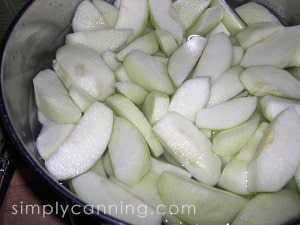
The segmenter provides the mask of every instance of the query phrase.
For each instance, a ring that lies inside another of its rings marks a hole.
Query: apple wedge
[[[176,112],[168,112],[164,118],[157,123],[152,128],[167,151],[177,160],[198,180],[209,185],[215,185],[218,181],[221,170],[221,161],[219,157],[212,152],[212,145],[209,139],[190,121]]]
[[[271,123],[262,140],[253,159],[251,161],[248,168],[248,190],[251,192],[272,192],[280,190],[294,175],[298,166],[300,161],[299,140],[298,135],[300,132],[300,118],[296,111],[292,108],[288,108],[277,116]]]
[[[137,105],[140,105],[144,100],[147,94],[147,93],[144,89],[137,85],[129,81],[125,81],[121,82],[116,82],[115,84],[117,92],[118,92],[121,94],[122,94],[128,98]]]
[[[177,50],[178,46],[178,45],[174,37],[170,32],[163,30],[155,30],[155,36],[162,52],[163,52],[169,57],[171,56],[173,52]]]
[[[109,26],[109,27],[113,28],[118,18],[119,14],[119,9],[113,5],[108,2],[104,0],[92,0],[92,2],[95,6],[100,12],[103,16]]]
[[[257,98],[252,96],[248,97],[243,97],[235,98],[231,100],[212,106],[208,108],[199,109],[196,114],[196,125],[200,128],[215,130],[219,130],[231,128],[240,124],[244,122],[249,119],[254,112],[256,108],[257,104]]]
[[[56,73],[50,69],[46,69],[39,72],[33,80],[34,91],[35,99],[36,104],[39,110],[50,120],[57,123],[76,123],[80,120],[81,116],[81,112],[77,105],[73,101],[69,95],[67,90],[61,82]]]
[[[96,101],[85,113],[79,122],[71,133],[58,149],[54,155],[44,162],[47,169],[54,178],[58,180],[67,180],[85,172],[92,167],[95,162],[101,157],[107,146],[111,134],[113,122],[113,112],[106,106],[102,103]]]

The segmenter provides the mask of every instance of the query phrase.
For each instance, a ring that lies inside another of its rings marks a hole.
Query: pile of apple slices
[[[261,224],[281,224],[300,216],[300,138],[300,26],[285,26],[265,7],[253,2],[246,3],[233,10],[223,0],[121,0],[112,5],[102,0],[84,0],[78,6],[72,21],[73,33],[66,35],[66,45],[58,48],[52,69],[41,70],[33,80],[38,117],[42,127],[36,141],[37,150],[45,161],[45,167],[56,180],[69,180],[73,191],[86,203],[95,207],[102,206],[101,211],[131,224]],[[131,206],[131,210],[124,212],[125,206]],[[189,206],[191,211],[186,211],[184,206]]]

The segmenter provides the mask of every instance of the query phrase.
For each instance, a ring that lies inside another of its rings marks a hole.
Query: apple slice
[[[82,31],[87,30],[105,29],[109,28],[109,26],[106,21],[104,17],[98,10],[93,3],[88,0],[84,0],[77,6],[72,22],[72,27],[74,32]]]
[[[121,82],[129,82],[130,80],[130,79],[123,65],[120,66],[116,69],[114,73],[115,73],[116,81]]]
[[[85,113],[82,118],[68,137],[62,144],[57,151],[52,157],[45,161],[45,165],[47,169],[54,178],[58,180],[67,180],[85,172],[92,167],[95,162],[100,158],[107,146],[111,133],[113,122],[113,112],[106,106],[102,103],[96,101]]]
[[[123,65],[131,81],[135,83],[143,88],[147,91],[158,91],[169,95],[173,93],[175,90],[174,86],[167,72],[161,69],[160,68],[155,61],[151,56],[141,51],[134,50],[127,54],[124,60],[124,64]]]
[[[155,30],[155,35],[161,50],[162,50],[163,54],[164,53],[169,57],[171,56],[173,52],[177,50],[178,46],[178,45],[174,37],[170,32],[163,30]]]
[[[137,105],[140,105],[144,100],[147,94],[147,93],[144,89],[137,85],[129,81],[125,81],[123,82],[116,82],[115,87],[116,85],[117,93],[118,91],[121,95],[122,94],[128,98]]]
[[[153,91],[146,96],[141,109],[146,118],[147,118],[152,125],[154,124],[164,117],[168,110],[168,108],[170,100],[168,95],[159,92]]]
[[[35,101],[39,110],[49,119],[54,122],[59,123],[76,123],[80,120],[81,116],[81,112],[77,105],[73,101],[69,95],[66,89],[59,79],[56,73],[49,69],[40,71],[33,80],[34,91],[35,97]]]
[[[229,69],[220,75],[220,76],[212,86],[211,89],[210,98],[208,104],[209,107],[226,101],[232,98],[240,93],[244,90],[244,86],[242,84],[239,79],[239,75],[242,73],[243,69],[242,67],[238,66]]]
[[[239,153],[235,156],[227,163],[222,172],[219,180],[218,185],[223,188],[234,193],[244,195],[250,195],[251,193],[247,190],[248,182],[248,177],[247,179],[248,171],[248,167],[249,163],[253,157],[262,138],[265,132],[268,128],[269,124],[265,122],[262,122],[257,129],[253,135],[246,144],[242,148]]]
[[[149,0],[148,3],[149,3],[150,15],[150,19],[152,23],[153,27],[156,27],[162,30],[165,30],[171,33],[175,38],[178,44],[182,43],[183,37],[183,27],[180,21],[180,19],[172,4],[172,0],[167,0],[163,1],[159,0]]]
[[[174,83],[176,87],[180,86],[184,81],[190,73],[198,61],[207,42],[207,39],[197,35],[192,35],[194,36],[190,36],[188,40],[179,47],[172,55],[169,60],[168,68],[168,72]]]
[[[195,22],[191,27],[191,28],[186,31],[186,36],[189,37],[187,36],[198,34],[196,35],[206,36],[212,29],[218,25],[218,23],[222,21],[223,16],[224,12],[224,8],[221,6],[214,6],[205,10],[201,15]]]
[[[130,28],[134,30],[134,31],[130,38],[127,43],[129,43],[133,40],[142,35],[146,27],[146,26],[148,19],[148,5],[147,0],[122,0],[120,6],[119,11],[119,15],[116,23],[114,27],[118,29],[123,28]]]
[[[71,182],[72,187],[74,191],[78,196],[78,197],[96,210],[102,211],[103,213],[119,219],[123,221],[131,224],[160,225],[162,221],[161,215],[159,214],[151,207],[146,203],[135,196],[128,191],[104,177],[99,176],[94,172],[90,171],[73,179]]]
[[[84,112],[97,100],[95,99],[84,91],[83,89],[76,87],[73,85],[72,84],[69,88],[69,94],[72,99],[77,105],[81,110],[83,112]]]
[[[259,22],[261,23],[257,23],[250,25],[244,29],[238,32],[235,36],[238,41],[243,48],[246,49],[255,44],[263,40],[274,33],[283,28],[283,26],[277,23],[271,22]]]
[[[100,176],[105,177],[107,177],[106,172],[104,167],[103,154],[91,168],[90,171],[94,172]]]
[[[36,140],[36,146],[39,153],[41,157],[45,160],[49,159],[57,150],[61,144],[62,144],[72,131],[74,129],[75,125],[76,124],[59,124],[51,122],[48,124],[43,126]]]
[[[102,55],[102,57],[105,62],[109,67],[112,71],[114,71],[121,66],[121,63],[117,60],[116,55],[116,53],[110,50],[105,51]]]
[[[248,48],[245,54],[241,63],[241,66],[246,67],[264,65],[275,66],[273,67],[283,68],[296,66],[296,67],[300,65],[300,56],[299,58],[300,46],[299,38],[300,32],[300,25],[296,26],[284,27],[263,40],[263,41],[257,43]]]
[[[210,77],[199,77],[197,78],[190,79],[186,81],[177,89],[170,102],[168,110],[176,112],[180,114],[193,122],[195,121],[196,113],[198,110],[205,107],[210,97]]]
[[[66,35],[66,44],[68,44],[77,43],[82,44],[96,51],[101,55],[108,50],[115,51],[116,51],[122,48],[132,33],[133,29],[105,29],[101,30],[91,30],[72,33]]]
[[[219,130],[231,128],[240,124],[244,122],[249,119],[255,110],[257,105],[257,98],[252,96],[250,97],[243,97],[235,98],[226,102],[221,103],[210,107],[209,108],[199,109],[196,115],[196,125],[200,128],[215,130]]]
[[[298,135],[300,131],[300,119],[296,111],[292,108],[288,108],[277,116],[271,123],[262,140],[253,159],[251,161],[248,168],[248,190],[251,192],[271,192],[280,190],[294,175],[298,166],[300,161],[299,142]]]
[[[109,151],[106,151],[102,157],[104,169],[107,176],[107,177],[111,177],[114,176],[114,171],[110,157]]]
[[[237,66],[239,66],[242,59],[244,55],[245,51],[241,46],[239,46],[233,45],[233,52],[231,65],[232,67]]]
[[[65,45],[57,50],[56,55],[56,60],[55,67],[59,69],[57,70],[59,77],[64,77],[66,78],[77,87],[81,88],[97,100],[103,101],[108,96],[114,93],[115,89],[114,88],[114,74],[99,55],[97,52],[83,45],[79,44],[68,44],[70,45]]]
[[[235,216],[240,210],[247,203],[246,199],[237,195],[203,184],[192,179],[185,178],[165,171],[160,177],[157,184],[160,195],[163,201],[166,205],[168,207],[176,206],[177,209],[181,209],[176,211],[176,216],[189,224],[204,224],[223,225],[227,223],[231,223]]]
[[[293,190],[283,189],[278,192],[272,193],[266,193],[258,194],[247,203],[237,215],[232,225],[246,225],[251,224],[255,225],[268,224],[283,224],[289,221],[298,221],[294,219],[298,219],[300,215],[299,210],[300,204],[300,198],[298,193]]]
[[[147,173],[150,168],[150,153],[147,145],[144,139],[139,132],[135,126],[123,119],[119,117],[114,117],[114,123],[112,132],[108,147],[112,166],[114,170],[115,177],[129,186],[132,186],[139,182],[143,176]]]
[[[262,97],[266,95],[272,95],[289,98],[300,99],[300,81],[291,75],[288,71],[271,66],[255,66],[253,67],[246,68],[240,76],[240,80],[245,87],[247,91],[253,95],[257,96]]]
[[[263,115],[270,121],[271,121],[276,118],[276,116],[286,109],[290,107],[293,107],[297,112],[300,116],[300,101],[292,100],[268,95],[261,98],[260,102]]]
[[[281,24],[277,17],[271,12],[263,5],[255,2],[248,2],[246,3],[241,5],[235,8],[235,11],[247,25],[251,25],[257,23],[266,22],[270,22],[274,23]]]
[[[138,50],[144,52],[148,54],[152,54],[158,51],[159,50],[159,46],[155,36],[154,32],[149,32],[142,36],[129,43],[129,44],[118,53],[117,52],[117,56],[116,56],[119,61],[123,61],[126,55],[132,51],[133,50]]]
[[[261,118],[259,113],[255,112],[248,120],[240,125],[234,127],[230,129],[223,130],[218,133],[214,136],[212,140],[213,144],[212,148],[215,153],[221,156],[233,156],[238,153],[241,149],[248,141],[251,137],[257,128],[259,124]]]
[[[228,35],[229,36],[230,36],[230,32],[227,29],[223,23],[224,22],[219,22],[213,29],[209,31],[209,33],[205,36],[208,38],[215,34],[220,33],[224,33]]]
[[[107,105],[112,109],[113,109],[116,114],[132,123],[140,132],[144,137],[149,146],[152,153],[157,157],[162,154],[164,150],[163,149],[160,143],[157,139],[154,133],[150,124],[138,107],[131,101],[127,98],[119,94],[115,94],[107,98],[106,101]]]
[[[221,159],[212,152],[212,145],[209,139],[189,120],[177,113],[173,112],[168,112],[164,118],[154,125],[153,129],[161,142],[168,152],[177,160],[198,180],[209,185],[215,185],[218,181],[221,170]]]
[[[109,26],[109,27],[113,28],[118,18],[119,14],[119,9],[117,8],[113,5],[104,0],[92,0],[92,2],[95,6],[100,12],[103,16]]]
[[[204,76],[210,76],[212,84],[216,81],[218,77],[230,67],[232,59],[232,45],[227,34],[221,33],[213,35],[209,38],[206,46],[203,52],[193,73],[193,77]],[[219,50],[222,49],[222,51]]]
[[[183,26],[184,31],[191,27],[195,22],[197,19],[204,11],[209,5],[211,1],[212,0],[178,0],[174,2],[173,3],[173,7],[177,13]]]

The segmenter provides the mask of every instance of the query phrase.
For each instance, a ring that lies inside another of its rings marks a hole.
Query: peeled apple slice
[[[141,51],[133,50],[125,57],[124,62],[124,67],[131,81],[135,83],[143,88],[147,91],[158,91],[170,95],[175,91],[175,88],[167,72],[168,71],[163,71],[159,69],[154,60],[151,56]]]
[[[88,94],[83,90],[72,85],[68,88],[69,90],[69,94],[70,96],[77,105],[81,110],[83,112],[85,112],[96,100]]]
[[[162,219],[160,214],[159,214],[151,207],[146,203],[135,196],[128,191],[104,177],[99,176],[94,172],[90,171],[73,179],[71,183],[73,189],[80,199],[84,201],[90,205],[95,207],[94,211],[95,210],[100,210],[104,213],[121,220],[131,224],[159,225],[160,225]],[[143,213],[141,213],[141,208],[143,209]]]
[[[231,128],[235,126],[239,125],[248,120],[255,110],[257,105],[257,98],[252,96],[250,97],[243,97],[235,98],[226,102],[221,103],[216,105],[214,105],[208,108],[199,109],[196,114],[196,125],[200,128],[215,130],[219,130]]]
[[[67,180],[85,172],[92,167],[95,162],[101,157],[107,146],[111,134],[113,122],[113,112],[106,106],[102,103],[96,101],[85,113],[75,128],[68,137],[62,144],[57,151],[52,157],[45,161],[45,165],[47,169],[54,178],[58,180]]]
[[[232,45],[227,34],[221,33],[213,35],[209,38],[206,46],[198,62],[192,77],[206,76],[210,76],[213,84],[216,81],[218,77],[230,67],[232,59]],[[219,50],[222,49],[222,51]]]
[[[190,79],[186,81],[177,89],[170,102],[168,110],[176,112],[180,114],[190,120],[194,122],[195,121],[196,113],[198,110],[205,107],[209,99],[210,95],[210,77],[199,77],[197,78]]]
[[[212,152],[212,145],[209,139],[189,120],[177,113],[173,112],[168,112],[165,117],[156,124],[153,128],[159,139],[169,153],[177,160],[198,180],[209,185],[215,185],[219,178],[221,170],[221,159]]]
[[[110,108],[116,112],[116,114],[132,123],[140,132],[144,137],[149,146],[152,153],[157,157],[162,154],[164,150],[155,135],[150,124],[138,107],[131,101],[127,98],[119,94],[115,94],[107,98],[106,102]]]
[[[72,22],[72,27],[74,32],[89,30],[104,29],[109,28],[109,26],[106,21],[104,17],[98,10],[93,3],[88,0],[85,0],[80,3],[76,9]]]
[[[126,81],[122,82],[116,82],[115,86],[116,86],[117,91],[127,97],[137,105],[140,105],[144,100],[147,94],[147,93],[144,89],[137,85],[129,81]]]
[[[247,203],[237,215],[232,225],[246,225],[250,224],[257,225],[265,225],[284,224],[288,221],[292,221],[300,216],[299,210],[300,204],[300,199],[299,194],[293,190],[287,189],[283,189],[278,192],[272,193],[266,193],[258,194]]]
[[[46,69],[39,72],[33,80],[35,99],[38,109],[49,119],[54,122],[59,123],[76,123],[80,120],[81,116],[81,111],[73,101],[69,95],[66,89],[59,79],[56,73],[50,69]]]
[[[245,50],[240,46],[233,45],[233,52],[231,66],[239,66],[242,59],[244,55]]]
[[[118,18],[119,13],[119,9],[115,7],[115,6],[111,4],[106,1],[102,0],[92,0],[92,2],[95,6],[100,12],[103,16],[110,28],[114,27],[115,24]]]
[[[278,97],[274,96],[267,95],[267,96],[262,97],[260,101],[262,112],[266,118],[270,121],[271,121],[276,118],[276,116],[286,109],[290,107],[293,107],[297,112],[300,116],[300,101],[292,100]]]
[[[122,28],[130,28],[134,30],[132,35],[128,41],[129,42],[135,39],[141,35],[144,31],[145,30],[148,19],[148,7],[147,0],[122,0],[121,3],[119,10],[119,15],[115,25],[115,28],[119,29]]]
[[[171,56],[173,52],[177,50],[178,46],[178,45],[174,37],[170,32],[163,30],[155,30],[155,35],[161,50],[163,52],[169,57]]]
[[[193,35],[195,36],[190,36],[188,40],[179,47],[171,56],[169,60],[168,68],[168,72],[174,83],[176,87],[180,86],[190,73],[198,61],[207,42],[207,39],[197,35]]]
[[[94,30],[84,31],[72,33],[66,35],[66,44],[68,44],[77,43],[82,44],[96,51],[101,55],[108,50],[115,51],[123,47],[127,40],[130,36],[131,35],[133,30],[131,29],[103,29],[101,30]]]
[[[238,213],[247,202],[245,198],[239,196],[222,190],[211,187],[191,179],[186,178],[167,172],[163,172],[158,181],[158,190],[163,201],[167,207],[176,206],[180,209],[186,209],[184,210],[178,210],[177,216],[189,224],[204,224],[223,225],[232,221],[237,213]]]
[[[163,0],[165,1],[157,0],[149,0],[150,19],[154,27],[156,27],[162,30],[165,30],[171,33],[179,44],[182,42],[183,38],[183,27],[181,24],[180,19],[172,4],[172,0]]]
[[[237,13],[246,24],[249,25],[262,22],[271,22],[281,24],[280,22],[274,14],[272,13],[264,6],[255,2],[248,2],[246,3],[241,5],[235,8],[236,13]]]
[[[65,45],[57,50],[56,55],[56,59],[55,66],[59,76],[68,77],[75,86],[81,88],[97,100],[103,101],[108,96],[114,93],[114,83],[115,81],[114,74],[106,64],[99,54],[95,51],[83,45],[79,44],[68,44],[70,45]]]
[[[300,119],[296,111],[292,108],[288,108],[277,116],[271,123],[262,140],[253,159],[250,163],[248,169],[248,190],[251,192],[271,192],[280,190],[294,175],[299,164],[300,160],[300,155],[299,146],[300,144],[298,136],[300,132]]]
[[[288,71],[280,69],[270,66],[255,66],[253,67],[246,68],[240,76],[240,80],[245,87],[247,91],[253,95],[257,96],[262,97],[266,95],[272,95],[276,96],[296,99],[300,99],[300,81],[291,75]]]
[[[119,117],[114,117],[114,121],[113,128],[108,147],[112,166],[114,170],[114,174],[119,180],[123,182],[129,186],[132,186],[139,182],[142,178],[148,171],[150,168],[150,152],[146,143],[143,137],[134,125]]]
[[[177,13],[183,26],[184,30],[186,30],[192,26],[197,19],[209,5],[211,1],[211,0],[178,0],[174,2],[173,3],[173,7]]]

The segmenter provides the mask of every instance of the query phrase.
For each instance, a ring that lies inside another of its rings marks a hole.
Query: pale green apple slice
[[[212,152],[212,145],[209,139],[189,120],[177,113],[173,112],[168,112],[164,118],[154,125],[153,129],[161,142],[169,153],[177,160],[198,180],[209,185],[215,185],[218,181],[221,170],[221,159]]]
[[[246,3],[241,5],[235,8],[235,11],[238,15],[247,25],[251,25],[256,23],[265,22],[270,22],[274,23],[281,24],[277,17],[264,6],[261,4],[254,2],[248,2]]]
[[[211,6],[221,5],[224,9],[224,15],[222,21],[225,26],[231,34],[232,35],[233,35],[240,30],[244,29],[246,26],[245,24],[240,18],[233,10],[228,4],[226,1],[222,0],[213,0],[211,4]]]
[[[138,50],[144,52],[148,54],[152,54],[158,51],[159,50],[159,46],[155,36],[154,32],[149,32],[142,36],[129,43],[129,44],[118,53],[117,52],[117,56],[116,56],[119,61],[123,61],[126,55],[132,51],[134,50]]]
[[[209,107],[226,101],[232,98],[237,95],[244,90],[244,86],[242,84],[239,79],[239,75],[242,73],[243,69],[242,67],[238,66],[229,69],[220,75],[220,76],[212,86],[211,89],[210,98],[208,104]]]
[[[221,6],[214,6],[205,10],[201,15],[195,22],[191,27],[191,28],[186,31],[185,36],[187,36],[187,37],[191,35],[197,34],[202,36],[206,36],[209,32],[221,22],[223,17],[224,12],[224,8]]]
[[[139,224],[160,225],[162,221],[161,215],[160,215],[151,207],[146,203],[135,196],[125,189],[106,178],[98,175],[94,172],[90,171],[72,179],[71,184],[74,191],[80,199],[100,212],[102,211],[104,214],[109,215],[125,222],[132,224]]]
[[[294,175],[298,166],[300,161],[299,142],[298,134],[300,133],[300,118],[296,111],[292,108],[288,108],[277,116],[271,123],[262,140],[253,159],[251,161],[248,168],[248,190],[251,192],[271,192],[280,190]]]
[[[210,76],[212,84],[216,81],[218,77],[230,67],[232,59],[232,45],[227,34],[221,33],[213,35],[209,38],[206,46],[201,56],[193,73],[193,77],[204,76]],[[222,49],[222,51],[219,50]]]
[[[116,79],[116,81],[121,82],[126,82],[130,81],[130,79],[123,65],[120,66],[114,71]]]
[[[141,109],[146,118],[147,118],[152,125],[154,124],[164,117],[168,110],[168,108],[170,100],[169,96],[163,93],[152,91],[146,97],[144,101]]]
[[[218,184],[220,187],[237,194],[244,195],[250,195],[251,193],[247,190],[248,182],[247,176],[248,172],[248,167],[249,163],[253,157],[262,138],[269,125],[268,123],[262,122],[257,129],[253,135],[246,144],[242,148],[239,153],[230,160],[226,165],[222,171]]]
[[[160,177],[158,181],[158,188],[161,198],[168,208],[169,206],[175,205],[180,209],[185,206],[184,210],[178,210],[176,216],[189,224],[204,224],[223,225],[231,222],[237,214],[247,202],[245,198],[216,188],[205,185],[192,179],[185,178],[165,171]]]
[[[113,112],[106,106],[102,103],[96,101],[85,113],[82,118],[68,137],[58,149],[54,155],[45,161],[45,165],[50,174],[57,180],[67,180],[85,172],[92,167],[95,162],[101,157],[107,146],[111,133],[113,122]]]
[[[240,79],[246,90],[253,95],[257,96],[262,97],[266,95],[272,95],[276,96],[289,98],[300,99],[300,81],[290,74],[288,71],[271,66],[256,66],[250,67],[245,69],[240,76]]]
[[[108,96],[114,93],[114,83],[115,81],[114,74],[101,57],[97,52],[83,45],[79,44],[68,44],[70,45],[65,45],[57,50],[56,55],[56,67],[59,67],[58,75],[61,77],[69,77],[71,81],[76,85],[74,86],[81,88],[97,100],[103,101]]]
[[[129,186],[132,186],[139,182],[145,174],[149,171],[151,163],[150,158],[150,152],[148,147],[143,137],[134,125],[123,119],[119,117],[114,117],[114,121],[113,128],[108,147],[112,166],[114,170],[115,177]]]
[[[210,77],[199,77],[197,78],[189,79],[182,84],[176,91],[172,97],[169,106],[168,110],[176,112],[180,114],[188,119],[193,122],[195,121],[196,113],[199,109],[204,108],[207,104],[210,97],[210,92],[211,86]]]
[[[41,157],[45,160],[49,159],[56,152],[59,147],[65,140],[69,135],[71,133],[75,126],[75,124],[60,124],[51,122],[48,124],[43,126],[36,140],[36,146],[39,153]]]
[[[105,29],[101,30],[91,30],[72,33],[66,35],[66,44],[68,44],[77,43],[82,44],[96,51],[101,55],[108,50],[115,51],[116,51],[122,48],[132,33],[132,29]]]
[[[284,27],[266,38],[262,41],[249,47],[246,52],[241,63],[241,66],[246,67],[264,65],[269,65],[281,68],[291,67],[300,65],[300,56],[299,58],[300,46],[299,36],[300,34],[300,25],[296,26]]]
[[[114,171],[110,157],[109,151],[106,151],[102,157],[104,169],[107,176],[108,177],[114,176]]]
[[[182,43],[183,37],[183,27],[180,21],[180,19],[172,4],[172,0],[167,0],[163,1],[157,0],[149,0],[150,19],[153,25],[153,27],[156,27],[162,30],[165,30],[171,33],[175,38],[178,44]]]
[[[171,56],[169,60],[168,68],[168,72],[174,83],[176,87],[180,86],[184,81],[197,63],[207,42],[207,39],[203,37],[196,35],[192,35],[194,36],[190,36],[188,40],[181,45]]]
[[[223,23],[224,22],[220,22],[210,31],[209,32],[206,36],[208,38],[213,35],[219,33],[224,33],[228,35],[229,37],[230,35],[230,33],[227,29]]]
[[[209,5],[211,1],[212,0],[178,0],[174,2],[173,3],[173,7],[177,13],[179,17],[184,30],[184,31],[191,27],[197,19],[204,11]]]
[[[169,58],[171,56],[173,52],[177,50],[178,46],[178,45],[173,35],[169,32],[165,30],[155,30],[155,35],[158,43],[162,52],[166,54]]]
[[[256,130],[259,124],[261,118],[259,113],[254,113],[248,120],[240,125],[234,127],[230,129],[226,129],[221,131],[214,136],[212,141],[213,145],[212,148],[215,153],[222,156],[233,156],[238,153],[241,149],[248,141],[254,133]]]
[[[104,165],[103,156],[103,154],[91,168],[90,171],[94,172],[100,176],[104,177],[108,177],[107,176]]]
[[[116,55],[116,53],[110,50],[105,51],[102,55],[102,57],[105,62],[109,67],[112,71],[114,71],[121,66],[121,63],[117,60]]]
[[[233,225],[249,225],[247,224],[260,225],[264,224],[269,225],[280,224],[284,224],[288,221],[293,221],[300,216],[299,210],[300,204],[300,198],[298,193],[293,190],[283,189],[278,192],[272,193],[265,193],[259,194],[250,200],[238,214],[232,224]]]
[[[73,101],[69,95],[68,91],[61,82],[56,73],[49,69],[40,71],[33,80],[34,91],[35,99],[36,104],[39,110],[49,119],[54,122],[59,123],[76,123],[80,120],[81,116],[81,112],[77,105]]]
[[[114,27],[115,24],[118,18],[119,14],[119,9],[117,8],[113,5],[104,0],[92,0],[92,2],[95,6],[100,12],[103,16],[110,28]]]
[[[163,71],[151,56],[141,51],[134,50],[125,56],[123,65],[131,81],[135,83],[143,88],[147,91],[157,91],[168,94],[168,95],[172,94],[175,90],[174,86],[167,72],[168,71]]]
[[[137,85],[129,81],[126,81],[122,82],[116,82],[115,87],[116,85],[116,90],[121,94],[122,94],[128,98],[137,105],[140,105],[144,100],[147,94],[147,93],[144,89]]]
[[[81,110],[83,112],[84,112],[97,100],[91,96],[85,92],[85,91],[80,88],[78,88],[73,85],[72,85],[68,88],[69,90],[69,94],[72,99],[77,105]]]
[[[83,0],[77,7],[74,16],[72,20],[72,28],[74,32],[82,31],[87,30],[105,29],[109,28],[109,26],[103,15],[101,14],[92,2],[91,2],[87,0]]]
[[[106,99],[107,104],[113,109],[116,114],[132,123],[140,132],[144,137],[149,146],[152,153],[157,157],[163,153],[163,149],[160,143],[156,137],[154,133],[150,124],[138,107],[131,101],[127,98],[119,94],[116,94],[111,96]]]
[[[145,30],[148,19],[148,4],[147,0],[122,0],[120,6],[119,11],[119,15],[115,25],[115,28],[130,28],[134,30],[133,33],[128,41],[128,43],[135,39],[143,34],[144,30]]]
[[[242,61],[243,55],[244,57],[245,50],[240,46],[233,45],[232,48],[233,46],[233,52],[231,65],[232,67],[237,66],[239,66],[241,61]]]
[[[238,32],[235,36],[238,41],[243,48],[246,49],[255,44],[263,40],[274,33],[283,28],[283,26],[277,23],[271,22],[259,22],[261,23],[257,23],[250,25],[244,29]]]
[[[250,97],[243,97],[235,98],[231,100],[209,107],[210,108],[199,109],[196,115],[196,124],[199,128],[203,128],[207,129],[216,130],[228,129],[241,124],[250,118],[254,112],[256,108],[257,104],[257,98],[252,96]]]
[[[300,101],[299,101],[272,96],[267,95],[260,99],[261,108],[263,115],[270,121],[271,121],[276,118],[276,116],[286,109],[290,107],[293,107],[297,112],[300,116]]]

